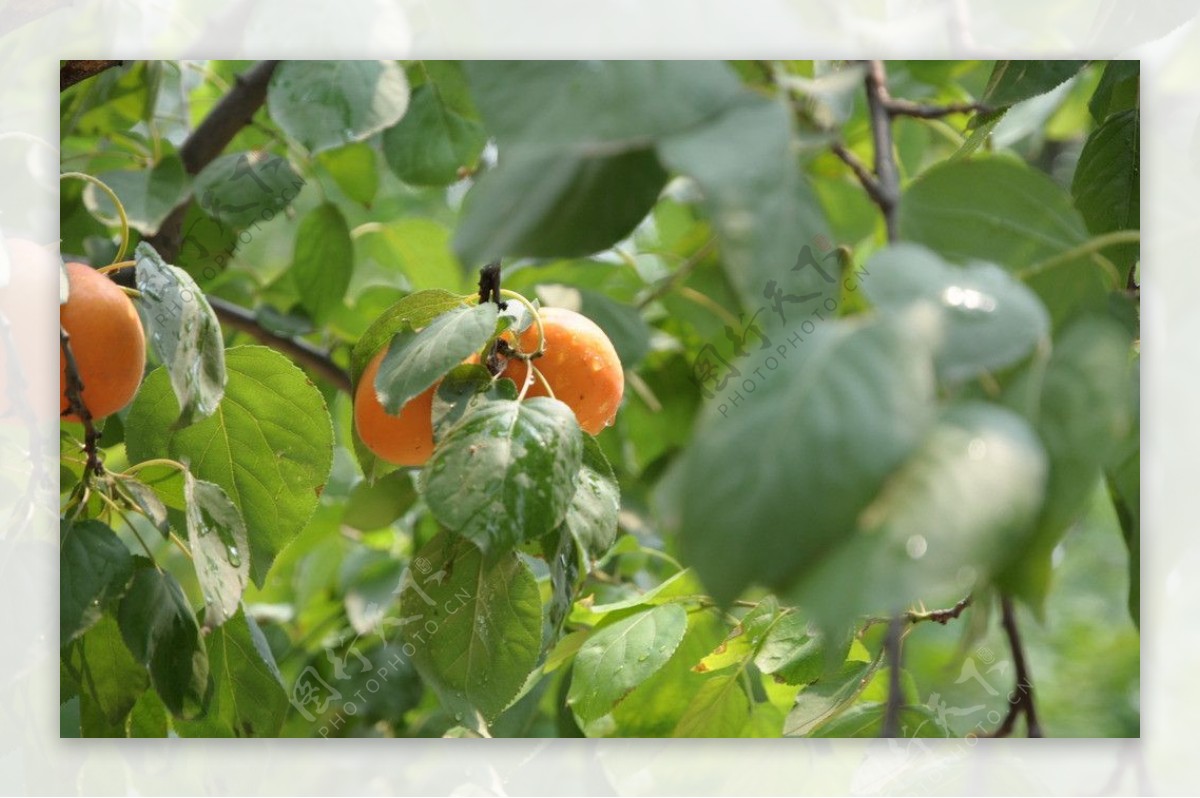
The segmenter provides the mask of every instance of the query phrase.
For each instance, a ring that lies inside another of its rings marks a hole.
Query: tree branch
[[[60,92],[64,91],[74,85],[111,68],[125,63],[119,60],[65,60],[60,62]]]
[[[940,118],[955,114],[989,113],[992,109],[980,103],[951,103],[943,105],[927,105],[889,97],[883,100],[882,105],[890,116],[907,116],[928,119]]]
[[[248,124],[266,99],[267,86],[279,61],[262,61],[236,78],[234,87],[213,108],[205,118],[182,143],[178,152],[188,174],[196,175],[223,151],[238,132]],[[172,262],[182,246],[182,227],[184,218],[193,198],[189,198],[173,209],[155,234],[147,239],[165,261]]]
[[[220,320],[229,327],[245,333],[288,356],[300,365],[308,368],[347,394],[351,392],[351,382],[348,373],[332,360],[328,353],[301,339],[295,339],[275,333],[263,327],[250,311],[214,296],[207,296],[209,303]]]
[[[80,419],[85,431],[85,442],[84,449],[87,459],[84,474],[93,473],[99,475],[103,473],[103,466],[99,457],[97,445],[99,434],[94,425],[92,417],[82,398],[84,387],[70,343],[70,334],[60,324],[60,345],[65,363],[65,388],[70,412]]]
[[[1009,710],[1001,724],[991,736],[996,737],[1005,737],[1011,734],[1018,716],[1025,714],[1028,738],[1043,737],[1037,716],[1034,699],[1032,682],[1029,673],[1011,599],[1005,595],[1001,595],[1002,625],[1007,636],[1014,663],[1016,685],[1013,692],[1009,694]]]
[[[872,197],[884,215],[888,241],[893,242],[898,239],[896,212],[900,194],[898,170],[894,158],[891,119],[887,104],[891,99],[887,89],[885,68],[882,60],[867,61],[866,75],[864,79],[874,147],[874,172],[879,191]]]
[[[904,627],[906,626],[904,614],[898,613],[890,619],[884,646],[885,654],[889,664],[889,673],[887,699],[881,732],[883,738],[894,738],[900,735],[900,713],[903,706],[903,692],[901,680],[902,668],[902,640]]]

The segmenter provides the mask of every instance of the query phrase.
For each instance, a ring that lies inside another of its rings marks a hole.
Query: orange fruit
[[[70,336],[70,344],[83,386],[82,399],[93,419],[101,419],[121,409],[131,401],[140,386],[145,362],[145,334],[133,303],[117,284],[91,267],[80,263],[68,263],[69,298],[60,308],[60,323]],[[66,360],[60,348],[60,415],[65,420],[78,422],[79,418],[70,412],[66,391]]]
[[[622,398],[624,385],[623,369],[612,342],[598,325],[586,316],[566,308],[545,307],[540,310],[546,340],[543,355],[532,362],[545,378],[556,398],[569,406],[575,414],[581,428],[590,434],[597,435],[614,420]],[[501,375],[512,379],[520,391],[528,371],[527,362],[512,357]],[[520,350],[525,353],[535,352],[539,341],[536,325],[532,325],[520,335]],[[529,397],[549,395],[537,377],[525,395]]]
[[[365,369],[357,385],[354,406],[355,425],[360,439],[377,456],[393,464],[404,466],[423,466],[433,453],[432,402],[437,383],[405,404],[398,415],[387,414],[376,394],[374,384],[379,367],[387,351],[385,346],[378,352]]]

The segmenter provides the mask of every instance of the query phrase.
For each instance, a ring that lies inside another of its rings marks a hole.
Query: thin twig
[[[882,60],[867,61],[866,74],[864,78],[874,146],[874,171],[879,190],[878,195],[873,197],[884,215],[888,241],[893,242],[898,239],[898,231],[896,213],[899,196],[899,176],[894,157],[890,115],[886,104],[891,100],[886,83],[886,72]]]
[[[888,689],[881,734],[885,738],[894,738],[900,735],[900,713],[904,703],[901,679],[902,669],[902,643],[903,631],[906,624],[904,614],[899,613],[890,618],[884,649],[889,665]]]
[[[838,142],[832,146],[832,151],[851,168],[860,183],[874,202],[882,208],[888,201],[882,192],[879,183],[866,165],[851,151],[845,147],[842,143]]]
[[[1032,684],[1028,669],[1012,602],[1008,596],[1001,595],[1002,625],[1007,636],[1014,663],[1016,684],[1013,692],[1009,694],[1009,710],[1001,724],[991,736],[996,737],[1005,737],[1011,734],[1018,716],[1024,713],[1027,729],[1027,736],[1031,738],[1042,737],[1042,731],[1037,717]]]
[[[65,60],[60,63],[60,92],[64,91],[74,85],[98,74],[110,68],[121,65],[125,62],[118,60]]]
[[[214,296],[207,296],[209,303],[220,320],[229,327],[247,333],[259,341],[283,353],[301,365],[307,367],[339,389],[349,394],[351,390],[351,383],[347,371],[333,361],[328,353],[306,341],[278,334],[262,327],[251,311]]]
[[[973,102],[955,103],[950,103],[942,105],[926,105],[902,99],[892,98],[890,96],[882,101],[882,105],[890,116],[907,116],[926,119],[934,119],[956,114],[988,114],[992,109],[982,104]]]
[[[910,610],[902,614],[901,618],[909,624],[913,625],[924,622],[934,622],[944,625],[950,621],[958,618],[971,605],[973,597],[968,595],[949,608],[939,609],[926,611]],[[891,619],[883,617],[870,617],[863,623],[862,632],[876,625],[890,622]]]
[[[637,310],[643,310],[655,301],[665,296],[669,293],[693,271],[696,266],[706,257],[716,244],[716,238],[712,237],[691,254],[685,261],[670,274],[663,278],[643,297],[636,304]]]
[[[103,466],[99,457],[97,443],[100,436],[94,425],[92,417],[83,400],[84,385],[80,376],[77,363],[71,346],[69,333],[60,324],[60,345],[65,363],[65,388],[70,412],[80,419],[85,431],[85,452],[87,457],[85,473],[103,474]]]
[[[212,109],[204,119],[180,145],[179,154],[187,173],[193,175],[197,174],[220,154],[240,130],[244,128],[265,102],[268,83],[279,61],[262,61],[236,78],[235,85]],[[156,233],[147,240],[165,261],[172,263],[182,245],[182,229],[184,217],[194,198],[190,197],[173,209]]]

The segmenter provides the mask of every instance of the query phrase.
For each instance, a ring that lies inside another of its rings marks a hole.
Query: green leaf
[[[881,702],[864,702],[849,708],[826,724],[820,727],[814,737],[831,738],[879,738],[882,733],[886,704]],[[937,715],[927,706],[910,704],[901,707],[898,714],[898,738],[947,738],[953,736],[938,720]]]
[[[405,404],[426,390],[470,355],[479,351],[495,332],[498,310],[495,304],[489,302],[450,310],[437,317],[421,330],[401,329],[394,337],[377,373],[374,386],[377,397],[388,414],[398,414]]]
[[[1010,365],[1026,356],[1039,344],[1049,344],[1050,317],[1036,294],[1002,269],[990,263],[971,262],[962,268],[946,263],[934,253],[918,245],[898,244],[877,252],[864,267],[863,289],[874,306],[886,312],[903,311],[916,302],[927,302],[941,311],[941,342],[935,359],[939,373],[945,379],[957,382]]]
[[[84,736],[123,736],[123,722],[141,694],[150,686],[146,669],[134,659],[124,642],[116,620],[110,615],[105,615],[73,646],[63,649],[63,656],[70,658],[76,669],[84,674],[80,694],[80,711]]]
[[[273,73],[267,92],[267,108],[272,119],[290,136],[314,153],[362,140],[394,124],[404,115],[409,99],[408,84],[403,72],[393,61],[283,61]]]
[[[312,210],[301,220],[296,233],[292,267],[290,271],[298,288],[301,303],[311,314],[315,322],[322,323],[335,308],[341,304],[352,275],[354,262],[353,247],[348,224],[337,206],[327,202]]]
[[[714,651],[705,656],[694,668],[697,672],[713,672],[736,665],[742,667],[753,658],[765,636],[780,617],[778,603],[774,597],[768,596],[746,614]]]
[[[156,492],[148,485],[132,477],[120,477],[120,484],[134,501],[138,508],[163,536],[165,540],[169,537],[170,527],[167,508]]]
[[[277,737],[289,707],[288,694],[266,639],[254,620],[240,610],[230,620],[207,637],[208,658],[211,665],[215,688],[205,721],[209,724],[219,724],[230,736],[247,737]]]
[[[499,165],[483,174],[468,193],[453,245],[462,263],[480,263],[508,256],[542,257],[587,255],[608,248],[629,234],[651,209],[668,177],[651,150],[641,149],[610,154],[583,154],[574,151],[532,150],[503,151]]]
[[[186,522],[189,545],[197,578],[205,600],[205,627],[209,629],[219,626],[236,613],[249,576],[250,556],[245,524],[237,509],[222,488],[213,483],[195,479],[188,471],[184,476],[184,493],[187,504]]]
[[[1044,302],[1056,327],[1079,309],[1105,307],[1108,292],[1116,287],[1117,271],[1095,254],[1063,257],[1088,240],[1087,230],[1069,195],[1047,176],[1012,158],[990,156],[950,162],[933,167],[909,184],[899,208],[900,238],[927,246],[949,260],[960,263],[976,260],[998,263],[1023,280]]]
[[[362,531],[370,531],[383,528],[400,518],[416,501],[417,494],[408,472],[394,472],[372,483],[364,479],[355,485],[346,501],[341,524]]]
[[[169,712],[155,691],[147,690],[138,699],[129,713],[125,721],[126,736],[130,738],[165,738],[169,736]]]
[[[172,154],[164,157],[150,169],[109,171],[96,176],[117,194],[126,213],[130,227],[147,236],[153,235],[172,210],[190,195],[191,180],[178,156]],[[91,212],[107,224],[118,225],[119,217],[111,199],[94,185],[88,184],[83,191],[84,204]]]
[[[100,621],[105,607],[114,603],[123,593],[132,574],[133,560],[126,546],[107,525],[97,520],[87,519],[74,523],[66,519],[60,519],[60,646],[64,646],[86,632]]]
[[[862,691],[878,666],[878,662],[847,661],[839,672],[805,687],[797,696],[795,705],[788,715],[783,728],[783,736],[806,736],[827,723],[847,707]]]
[[[472,92],[488,131],[498,139],[500,165],[482,176],[469,194],[454,245],[464,263],[476,263],[507,255],[546,256],[581,255],[606,249],[628,234],[650,209],[667,178],[653,151],[656,139],[701,123],[742,94],[742,88],[734,73],[721,62],[628,61],[540,62],[532,61],[478,62],[465,64]]]
[[[431,219],[419,218],[400,218],[371,229],[355,241],[356,253],[367,262],[372,262],[388,273],[398,272],[406,278],[413,291],[436,288],[452,290],[466,290],[468,281],[450,246],[450,232],[447,227]]]
[[[1032,429],[1019,415],[996,405],[977,403],[951,406],[908,459],[890,478],[876,499],[859,515],[857,529],[805,575],[794,597],[825,630],[843,629],[861,615],[890,616],[922,601],[931,606],[950,604],[986,582],[1022,552],[1042,505],[1048,468],[1046,455]],[[843,589],[849,579],[859,586],[855,591]]]
[[[588,722],[609,713],[615,705],[668,661],[684,637],[687,626],[687,613],[681,604],[666,604],[625,617],[598,630],[583,645],[576,656],[567,702],[581,720]]]
[[[1007,61],[1001,60],[996,63],[980,102],[991,108],[1001,108],[1046,93],[1076,74],[1087,62],[1079,60],[1041,60]]]
[[[749,698],[742,688],[737,674],[715,676],[706,682],[692,701],[672,733],[674,737],[696,738],[711,737],[737,737],[750,719],[751,710]]]
[[[1139,92],[1140,62],[1135,60],[1114,60],[1107,63],[1091,99],[1088,104],[1089,111],[1096,123],[1102,123],[1111,115],[1138,107]]]
[[[148,669],[151,682],[163,702],[173,714],[186,719],[202,714],[208,702],[211,684],[208,658],[195,616],[179,584],[171,574],[145,563],[135,574],[128,590],[121,602],[117,616],[121,634],[134,658]]]
[[[414,561],[422,575],[412,572],[401,596],[404,640],[415,649],[411,659],[424,680],[437,691],[447,709],[459,720],[477,711],[487,722],[495,718],[515,697],[536,665],[541,643],[542,608],[537,583],[526,565],[513,552],[487,558],[470,541],[442,532],[419,551]]]
[[[359,339],[352,350],[350,365],[352,381],[356,387],[359,378],[369,362],[381,348],[389,343],[396,333],[405,328],[419,329],[427,325],[438,316],[451,310],[464,306],[463,297],[450,291],[431,289],[411,294],[398,301],[379,316]]]
[[[204,294],[186,271],[164,262],[151,245],[142,241],[135,250],[137,288],[143,294],[137,304],[152,350],[167,369],[172,389],[182,409],[174,425],[185,426],[212,415],[222,398],[226,381],[224,344],[219,323]]]
[[[539,397],[524,401],[498,400],[475,405],[445,434],[423,472],[426,502],[438,522],[466,537],[486,551],[505,551],[525,541],[540,538],[561,523],[576,489],[583,448],[582,433],[571,409],[555,399]]]
[[[410,107],[399,123],[384,132],[383,149],[389,166],[400,179],[412,185],[431,186],[449,185],[457,180],[460,168],[474,168],[488,136],[478,123],[461,115],[447,104],[437,84],[428,82],[414,89]]]
[[[440,443],[449,431],[470,411],[480,404],[498,400],[515,400],[518,394],[515,384],[509,379],[493,380],[491,375],[483,366],[475,364],[463,364],[456,367],[446,374],[434,395],[431,411],[435,442]]]
[[[1112,115],[1089,135],[1080,154],[1071,188],[1076,204],[1092,235],[1121,230],[1136,230],[1140,228],[1140,114],[1136,108]],[[1138,259],[1140,250],[1135,242],[1110,250],[1106,253],[1117,265],[1123,275],[1127,275]]]
[[[1130,615],[1135,625],[1140,625],[1140,424],[1138,429],[1134,429],[1125,439],[1118,453],[1110,461],[1106,469],[1108,487],[1129,555],[1128,568],[1129,583],[1128,604]],[[1136,389],[1138,378],[1136,367],[1133,375]]]
[[[1028,601],[1035,610],[1040,609],[1049,587],[1052,551],[1087,504],[1101,476],[1101,471],[1137,427],[1136,393],[1132,390],[1131,334],[1110,317],[1084,316],[1072,322],[1058,334],[1049,364],[1033,364],[1009,389],[1005,400],[1031,420],[1049,457],[1050,468],[1045,503],[1032,536],[1001,579],[1004,587]]]
[[[627,370],[633,370],[650,350],[650,339],[654,331],[645,321],[636,307],[611,299],[602,292],[586,289],[577,289],[581,300],[579,311],[599,325],[612,342],[622,366]]]
[[[843,322],[820,325],[812,335],[792,334],[796,342],[786,355],[786,367],[767,374],[753,392],[734,405],[726,395],[709,404],[697,425],[694,444],[683,454],[682,542],[682,552],[716,600],[728,604],[753,582],[780,590],[795,582],[852,529],[857,516],[877,495],[888,475],[913,451],[932,422],[933,378],[926,342],[920,339],[919,326],[904,317],[858,324]],[[714,471],[714,464],[737,464]]]
[[[618,531],[618,517],[620,509],[620,488],[614,473],[595,438],[584,434],[582,459],[575,492],[571,499],[563,522],[566,529],[588,555],[593,558],[601,556],[613,545]]]
[[[370,207],[378,191],[379,175],[374,149],[367,143],[359,142],[321,152],[316,159],[330,175],[342,191],[351,199],[366,207]]]
[[[838,296],[836,264],[822,265],[803,256],[815,249],[826,250],[828,227],[815,197],[797,167],[793,150],[791,113],[784,104],[750,95],[704,124],[682,130],[659,143],[659,153],[667,167],[695,178],[704,192],[706,205],[719,239],[723,265],[745,308],[763,307],[763,299],[776,296],[775,290],[819,310],[823,298]],[[763,317],[768,324],[774,316]]]
[[[179,410],[161,368],[147,376],[126,420],[127,449],[133,462],[162,457],[189,462],[193,475],[224,488],[244,518],[248,535],[251,577],[260,587],[277,553],[303,529],[317,504],[319,494],[328,478],[332,460],[332,426],[322,395],[303,373],[284,356],[266,347],[242,346],[226,351],[228,381],[224,397],[213,416],[184,429],[173,430],[170,423]]]
[[[286,159],[259,150],[226,154],[215,159],[194,178],[193,194],[200,209],[215,222],[221,232],[242,230],[255,222],[269,222],[290,205],[306,182],[294,171]]]

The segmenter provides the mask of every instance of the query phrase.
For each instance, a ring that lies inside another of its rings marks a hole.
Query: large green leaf
[[[861,511],[876,497],[888,475],[913,451],[932,422],[933,371],[926,340],[907,317],[858,324],[842,322],[819,326],[811,336],[795,331],[779,349],[787,368],[770,371],[745,394],[733,391],[710,402],[697,426],[694,443],[683,456],[682,550],[715,598],[727,604],[753,583],[780,590],[792,584],[851,532]]]
[[[297,367],[280,354],[266,347],[244,346],[226,351],[228,381],[224,397],[213,416],[179,431],[170,427],[178,409],[162,368],[148,375],[126,419],[126,446],[133,462],[163,457],[189,462],[193,475],[222,487],[244,517],[248,536],[251,578],[261,586],[277,553],[301,531],[314,510],[331,468],[333,435],[330,418],[321,394]]]
[[[327,171],[341,189],[351,199],[365,206],[370,207],[378,190],[379,178],[379,169],[377,165],[375,151],[368,142],[358,142],[320,153],[317,159],[318,163]]]
[[[467,307],[455,308],[440,315],[421,330],[402,329],[396,333],[376,375],[374,386],[377,396],[387,413],[398,414],[405,404],[423,392],[469,356],[479,351],[495,331],[498,312],[497,305],[489,302]]]
[[[269,222],[291,204],[305,183],[285,159],[261,150],[230,153],[216,158],[195,177],[193,194],[200,209],[215,222],[218,232],[225,233],[243,229],[256,222]],[[196,232],[187,228],[185,240]]]
[[[355,386],[365,367],[381,348],[389,343],[396,333],[403,329],[422,329],[438,316],[449,311],[464,306],[463,296],[445,290],[429,289],[410,294],[397,302],[380,315],[359,339],[351,352],[350,367],[352,380]]]
[[[1039,344],[1048,344],[1050,322],[1045,307],[1033,292],[1002,269],[992,264],[971,262],[962,268],[948,264],[932,252],[918,245],[898,244],[876,253],[864,268],[863,288],[873,305],[886,312],[902,311],[915,302],[926,301],[941,311],[941,339],[936,358],[939,375],[952,381],[964,380],[1009,365],[1026,356]]]
[[[309,312],[315,322],[320,323],[341,303],[351,279],[354,263],[353,246],[347,221],[335,204],[326,202],[304,216],[296,232],[292,267],[290,271],[299,292],[301,303]]]
[[[1139,92],[1140,62],[1136,60],[1115,60],[1107,63],[1091,99],[1088,104],[1089,110],[1096,123],[1103,123],[1110,115],[1138,107]]]
[[[1004,586],[1028,601],[1036,610],[1041,608],[1049,586],[1052,552],[1064,533],[1085,508],[1100,479],[1102,467],[1111,460],[1137,428],[1136,392],[1132,390],[1131,337],[1121,324],[1105,316],[1084,316],[1072,322],[1057,337],[1049,364],[1032,364],[1010,388],[1005,400],[1031,420],[1049,457],[1049,477],[1045,502],[1032,537],[1003,576]]]
[[[134,658],[123,641],[117,622],[111,615],[105,615],[75,644],[63,650],[73,667],[84,675],[80,687],[80,709],[83,732],[86,736],[123,736],[123,722],[140,695],[150,686],[146,668]]]
[[[364,139],[394,124],[404,115],[409,99],[408,83],[403,72],[393,61],[284,61],[273,73],[267,92],[267,107],[272,119],[288,134],[311,152],[317,152]]]
[[[414,185],[447,185],[457,181],[460,169],[474,167],[487,139],[487,133],[477,122],[462,115],[447,104],[438,85],[431,80],[413,90],[411,105],[403,118],[383,134],[383,146],[388,165],[401,180]]]
[[[494,400],[472,406],[442,439],[423,472],[426,502],[439,523],[465,536],[486,551],[504,551],[526,540],[539,539],[562,522],[575,491],[582,458],[582,433],[571,409],[555,399],[540,397],[524,401]]]
[[[567,702],[582,721],[590,721],[607,714],[625,696],[659,669],[669,660],[683,638],[687,625],[687,613],[681,604],[665,604],[626,617],[605,626],[588,638],[576,656]]]
[[[116,193],[124,207],[130,227],[145,235],[153,235],[171,211],[190,195],[191,180],[178,156],[172,154],[163,158],[150,169],[104,172],[97,176]],[[109,196],[90,183],[83,191],[84,202],[90,211],[114,225],[118,224],[118,214]]]
[[[186,271],[164,262],[151,245],[143,242],[136,247],[136,284],[142,295],[137,304],[152,350],[167,369],[172,388],[182,410],[175,424],[185,426],[212,414],[222,399],[226,380],[224,343],[219,323],[204,294]]]
[[[1091,233],[1099,234],[1120,230],[1136,230],[1140,228],[1140,114],[1136,108],[1113,114],[1089,135],[1080,154],[1071,188],[1076,204]],[[1110,251],[1109,255],[1125,275],[1132,268],[1139,255],[1138,244],[1127,244]]]
[[[577,487],[568,507],[564,521],[564,527],[590,557],[599,557],[611,547],[617,535],[620,506],[620,488],[612,469],[595,438],[584,435],[583,440],[582,462],[577,482]]]
[[[481,117],[499,145],[499,166],[484,175],[470,193],[454,245],[464,263],[475,263],[506,255],[553,256],[581,255],[607,248],[629,233],[651,208],[666,178],[653,150],[656,139],[703,122],[743,93],[735,74],[721,62],[624,61],[546,62],[469,62],[465,68]]]
[[[1047,459],[1039,440],[1023,418],[997,405],[978,403],[950,407],[904,464],[890,476],[882,492],[858,517],[858,528],[805,575],[794,597],[826,631],[844,628],[861,615],[889,616],[924,601],[929,607],[950,604],[978,587],[1023,551],[1042,504],[1047,474]],[[852,580],[859,587],[850,591],[843,587]]]
[[[208,711],[203,721],[206,736],[269,737],[278,736],[289,706],[289,697],[267,641],[255,621],[240,610],[228,622],[211,632],[206,638],[208,657],[215,685]]]
[[[538,661],[541,639],[542,611],[537,583],[526,565],[512,552],[487,557],[468,540],[443,532],[419,551],[414,561],[419,569],[411,574],[401,595],[405,650],[424,679],[437,691],[446,707],[462,723],[477,712],[487,721],[494,719],[515,697]]]
[[[1026,282],[1043,300],[1056,327],[1080,308],[1103,308],[1109,291],[1116,287],[1116,270],[1099,254],[1067,256],[1087,240],[1088,232],[1069,195],[1045,175],[1013,158],[993,156],[948,162],[931,168],[912,182],[905,193],[898,212],[902,239],[924,244],[949,260],[961,263],[976,259],[1000,264]]]
[[[806,736],[830,721],[849,705],[862,691],[878,666],[878,662],[846,661],[838,673],[829,675],[806,687],[798,694],[794,707],[787,716],[783,730],[783,736]]]
[[[982,104],[991,108],[1001,108],[1046,93],[1076,74],[1087,62],[1076,60],[1002,60],[997,61],[981,99]]]
[[[796,164],[792,140],[791,113],[784,104],[751,95],[731,105],[704,124],[682,129],[659,143],[658,152],[669,168],[696,178],[705,195],[706,205],[720,240],[723,265],[746,308],[770,307],[762,300],[789,297],[802,307],[792,309],[807,316],[823,307],[823,300],[838,296],[837,263],[821,263],[813,251],[823,252],[829,248],[827,223],[814,196]],[[774,314],[768,313],[760,321],[774,325]]]
[[[60,518],[60,646],[64,646],[86,632],[99,621],[106,606],[115,602],[124,592],[128,581],[132,574],[133,560],[126,546],[107,525],[98,520],[88,519],[76,522]]]
[[[190,472],[184,475],[184,494],[187,502],[186,525],[189,544],[197,577],[206,604],[205,627],[210,628],[219,626],[236,613],[249,576],[250,562],[248,539],[244,521],[225,491],[215,484],[197,479]]]
[[[702,686],[673,731],[672,736],[689,738],[710,737],[737,737],[750,719],[750,701],[737,674],[723,674],[712,677]]]
[[[151,682],[166,706],[176,715],[186,719],[202,714],[209,700],[211,684],[208,657],[195,615],[179,584],[172,575],[145,562],[135,573],[127,593],[121,601],[117,616],[122,636],[134,658],[148,669]]]
[[[355,241],[356,255],[366,262],[375,264],[386,272],[403,274],[413,291],[437,288],[456,290],[469,288],[467,279],[450,246],[450,230],[433,219],[413,217],[397,219],[371,227]]]

